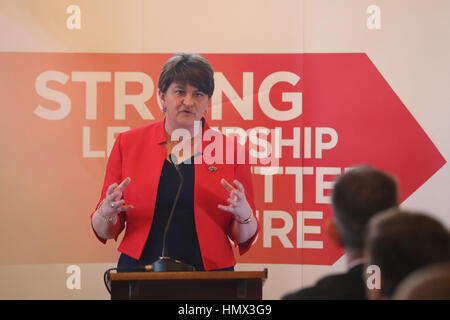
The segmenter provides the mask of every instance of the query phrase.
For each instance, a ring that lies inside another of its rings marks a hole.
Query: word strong
[[[68,81],[85,83],[85,120],[97,120],[97,99],[99,88],[99,83],[114,81],[114,120],[126,120],[126,106],[133,106],[143,120],[154,120],[155,118],[146,104],[152,97],[155,92],[154,82],[150,76],[143,72],[102,72],[98,71],[84,72],[73,72],[69,74],[59,71],[48,70],[39,74],[35,81],[35,90],[39,96],[57,103],[59,108],[48,108],[39,104],[34,111],[35,115],[47,120],[61,120],[69,116],[72,106],[71,98],[66,93],[50,88],[48,84],[52,81],[65,85]],[[300,81],[300,77],[294,73],[282,71],[269,74],[262,82],[258,91],[258,101],[262,112],[271,119],[281,121],[288,121],[296,118],[302,114],[302,92],[282,92],[282,102],[290,102],[293,106],[288,110],[279,110],[272,105],[269,98],[272,87],[281,82],[286,82],[294,86]],[[253,107],[253,73],[243,72],[243,98],[239,97],[235,90],[227,80],[221,72],[214,74],[217,82],[215,93],[212,99],[212,120],[222,120],[222,93],[228,96],[243,120],[252,120],[254,112]],[[125,92],[128,83],[139,83],[142,89],[140,93],[130,94]]]

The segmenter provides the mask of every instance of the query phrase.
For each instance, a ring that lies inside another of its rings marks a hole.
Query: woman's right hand
[[[120,184],[114,183],[108,187],[105,198],[100,209],[103,216],[111,218],[115,217],[119,212],[126,211],[133,209],[133,205],[125,205],[125,201],[122,199],[123,191],[128,185],[132,180],[128,177],[123,180]]]

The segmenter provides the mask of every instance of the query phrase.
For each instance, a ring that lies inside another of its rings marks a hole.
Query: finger
[[[124,205],[125,201],[124,200],[121,200],[117,201],[111,201],[110,203],[110,207],[117,210],[118,209],[123,205]]]
[[[230,198],[237,202],[247,201],[246,200],[245,193],[244,193],[240,191],[236,190],[231,192],[230,193]]]
[[[117,183],[112,183],[114,184],[111,184],[108,188],[106,192],[107,195],[112,194],[117,186]]]
[[[128,211],[134,208],[134,206],[132,205],[123,205],[119,207],[120,209],[120,211]]]
[[[233,208],[230,206],[220,205],[219,203],[218,208],[220,209],[227,212],[232,212]]]
[[[236,206],[237,204],[237,203],[234,199],[228,198],[227,201],[231,206]]]
[[[131,181],[131,178],[128,177],[124,179],[116,189],[117,190],[122,191],[128,186]]]
[[[231,192],[235,190],[236,190],[232,185],[223,178],[222,177],[221,182],[222,186],[228,191]]]
[[[242,184],[243,183],[241,183],[237,180],[235,180],[233,181],[235,185],[236,185],[238,190],[243,193],[245,192],[245,190]]]
[[[122,195],[122,192],[117,190],[117,187],[116,190],[112,193],[106,196],[106,199],[109,203],[110,206],[111,202],[117,201],[121,199]]]

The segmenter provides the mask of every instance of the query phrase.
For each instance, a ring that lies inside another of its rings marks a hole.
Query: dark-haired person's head
[[[406,277],[398,286],[393,296],[393,300],[450,300],[450,262],[445,263],[434,264],[416,271]]]
[[[208,61],[203,57],[194,53],[187,53],[184,52],[175,54],[167,60],[163,67],[159,78],[158,85],[159,90],[163,93],[166,93],[170,85],[174,82],[183,85],[189,84],[206,94],[209,98],[213,95],[214,89],[214,72],[212,67]]]
[[[189,53],[178,53],[169,58],[163,66],[158,83],[158,93],[162,108],[165,115],[165,127],[166,131],[170,136],[176,129],[187,129],[192,136],[194,130],[195,123],[200,121],[207,113],[211,97],[214,91],[214,72],[209,62],[203,57],[197,54]]]
[[[353,168],[343,174],[336,179],[333,189],[332,198],[332,202],[334,213],[334,219],[328,222],[327,231],[334,241],[340,245],[345,249],[349,259],[354,259],[362,257],[364,249],[364,238],[367,226],[371,218],[378,213],[398,205],[398,188],[395,179],[388,174],[382,171],[366,165]]]
[[[381,274],[381,288],[368,290],[368,296],[372,299],[391,298],[399,284],[412,272],[433,264],[446,262],[450,262],[450,235],[445,226],[435,219],[424,213],[406,211],[398,208],[389,210],[375,217],[370,221],[366,241],[365,253],[367,264],[377,266]]]

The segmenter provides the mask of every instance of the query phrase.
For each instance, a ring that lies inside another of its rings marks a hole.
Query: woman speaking
[[[204,157],[208,145],[219,139],[226,141],[222,146],[237,146],[234,142],[228,143],[230,139],[215,131],[213,139],[204,136],[211,131],[204,119],[214,90],[214,72],[207,59],[195,54],[180,53],[171,57],[164,65],[158,83],[158,94],[165,117],[162,121],[122,133],[118,135],[108,161],[104,182],[99,203],[91,216],[92,226],[97,237],[104,243],[109,239],[116,239],[125,228],[123,239],[118,249],[121,253],[117,267],[119,271],[151,264],[158,260],[162,252],[165,230],[176,197],[177,201],[168,229],[165,246],[170,257],[192,266],[197,270],[233,270],[236,262],[229,238],[237,245],[241,255],[249,249],[259,229],[258,221],[254,215],[253,190],[249,165],[230,161],[214,163]],[[230,150],[224,148],[223,157],[229,160]],[[180,132],[185,133],[181,142],[177,138]],[[183,184],[177,197],[181,176]],[[239,153],[233,149],[233,155]]]

